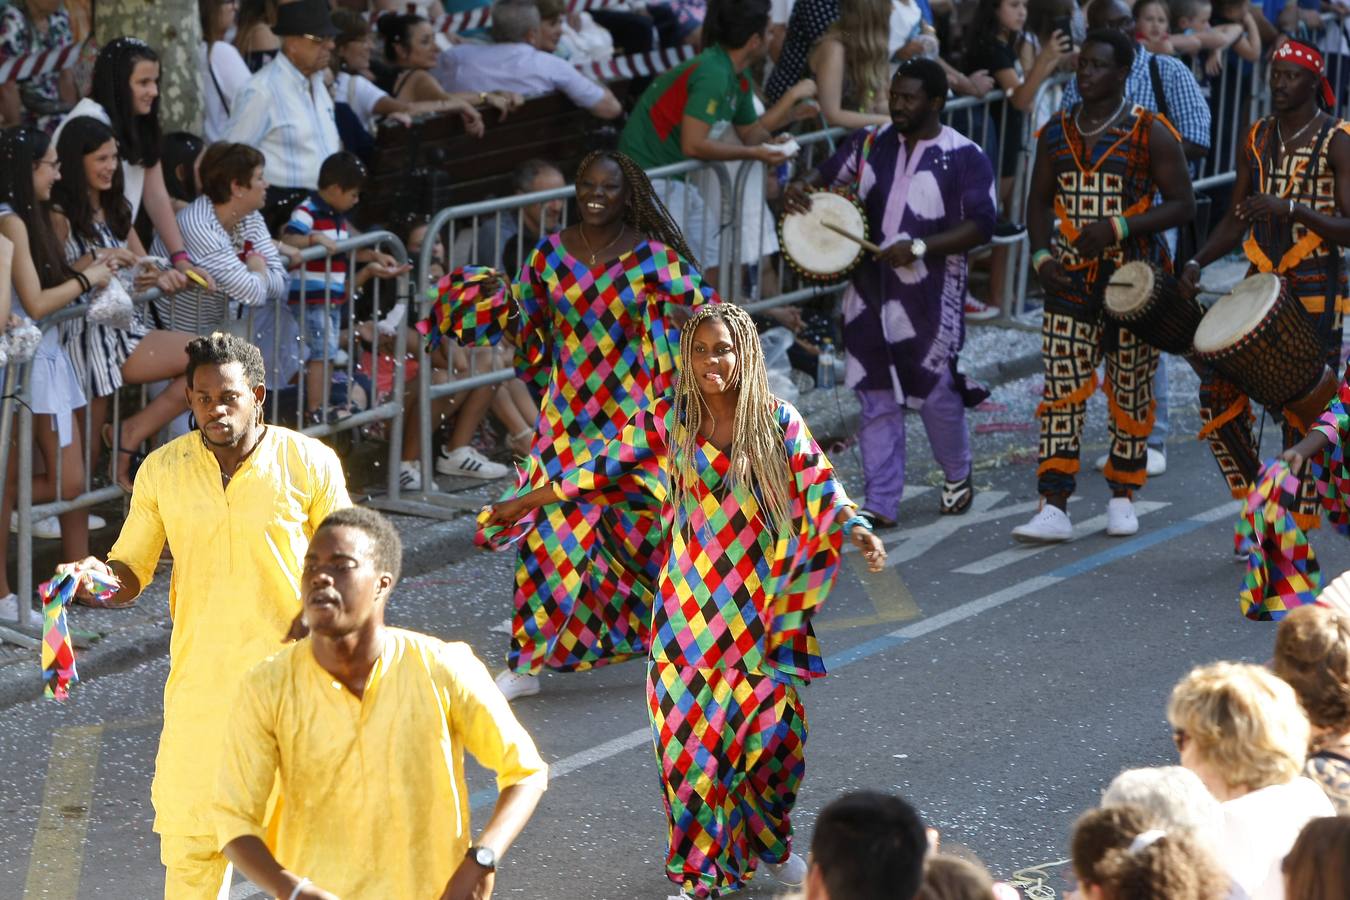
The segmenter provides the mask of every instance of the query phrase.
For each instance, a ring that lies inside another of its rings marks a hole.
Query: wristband
[[[860,527],[869,532],[872,530],[866,518],[856,514],[842,524],[843,530],[846,536],[851,537],[853,531],[856,527]]]
[[[306,877],[301,879],[294,887],[289,895],[288,900],[296,900],[299,894],[304,888],[312,883],[311,879]]]
[[[1124,240],[1118,216],[1116,217],[1112,217],[1108,220],[1112,229],[1117,244]]]
[[[1042,249],[1034,253],[1031,259],[1033,271],[1039,272],[1040,267],[1048,260],[1053,257],[1050,251]]]
[[[180,250],[170,254],[170,263],[176,266],[180,259],[188,261],[190,265],[192,262],[190,256],[186,250]]]
[[[1116,218],[1119,220],[1123,238],[1128,238],[1130,233],[1130,228],[1126,216],[1121,215]]]
[[[76,270],[74,277],[81,287],[83,293],[87,293],[91,290],[92,284],[84,273]]]

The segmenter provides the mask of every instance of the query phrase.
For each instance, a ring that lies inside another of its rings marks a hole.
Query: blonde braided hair
[[[584,157],[577,170],[577,181],[593,163],[602,158],[612,160],[620,169],[628,194],[623,220],[642,235],[660,241],[674,250],[697,270],[702,268],[690,249],[680,229],[659,197],[646,173],[633,159],[622,153],[610,150],[596,150]]]
[[[769,529],[783,534],[790,525],[790,467],[783,433],[776,416],[778,400],[770,393],[762,347],[750,315],[732,303],[710,303],[699,307],[682,329],[680,343],[682,367],[691,359],[694,336],[699,327],[713,319],[721,321],[730,332],[738,361],[728,386],[737,392],[727,489],[732,490],[743,486],[755,492]],[[704,489],[694,465],[696,443],[707,409],[696,379],[686,369],[676,383],[674,402],[674,433],[670,448],[670,500],[675,509],[689,512]]]

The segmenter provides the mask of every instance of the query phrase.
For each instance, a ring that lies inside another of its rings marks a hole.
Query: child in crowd
[[[1214,76],[1222,67],[1225,51],[1230,48],[1238,57],[1247,62],[1257,62],[1261,57],[1262,44],[1257,24],[1249,0],[1216,0],[1211,8],[1216,16],[1210,30],[1224,35],[1227,42],[1210,49],[1205,66],[1208,73]],[[1183,4],[1187,0],[1177,0]]]
[[[1206,71],[1215,75],[1221,69],[1224,52],[1241,40],[1246,40],[1245,25],[1232,23],[1210,26],[1211,3],[1206,0],[1161,0],[1138,0],[1133,7],[1137,39],[1146,49],[1156,54],[1177,56],[1187,61],[1196,54],[1206,53]],[[1247,53],[1249,44],[1244,44],[1239,53]],[[1255,36],[1255,44],[1259,49],[1259,36]],[[1255,35],[1255,25],[1253,21],[1252,28]]]
[[[343,366],[349,359],[340,346],[339,336],[343,329],[342,312],[350,291],[359,288],[373,277],[391,278],[408,271],[387,254],[369,249],[355,251],[355,261],[365,263],[349,286],[347,278],[348,254],[337,252],[340,242],[350,237],[346,216],[359,200],[367,174],[364,164],[351,152],[341,151],[326,158],[319,172],[319,189],[295,207],[283,230],[282,242],[297,249],[322,246],[329,255],[309,261],[291,275],[290,304],[310,354],[305,370],[305,425],[320,424],[326,420],[322,408],[326,365]],[[351,409],[334,410],[334,418],[344,418]]]
[[[1187,834],[1163,830],[1143,809],[1131,805],[1090,810],[1075,823],[1071,839],[1072,866],[1079,883],[1078,895],[1087,898],[1112,898],[1116,900],[1143,900],[1147,898],[1166,898],[1170,900],[1222,900],[1229,896],[1229,880],[1211,854]]]

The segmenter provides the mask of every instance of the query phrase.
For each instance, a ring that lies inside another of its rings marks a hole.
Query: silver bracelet
[[[288,900],[296,900],[299,894],[304,888],[312,883],[311,879],[307,877],[304,877],[296,884],[289,895]]]

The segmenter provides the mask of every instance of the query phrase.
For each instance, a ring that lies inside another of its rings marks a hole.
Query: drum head
[[[1127,317],[1145,306],[1153,294],[1155,277],[1154,269],[1150,264],[1140,261],[1125,263],[1113,273],[1106,288],[1104,302],[1108,311],[1118,317]]]
[[[826,222],[861,238],[866,238],[866,225],[862,213],[852,200],[833,192],[821,191],[810,193],[812,207],[807,213],[790,214],[783,219],[781,230],[781,242],[784,250],[798,268],[805,272],[821,276],[831,276],[847,271],[856,261],[863,251],[859,244],[825,227]]]
[[[1204,316],[1195,334],[1194,346],[1197,353],[1215,353],[1233,345],[1251,332],[1263,319],[1280,296],[1281,288],[1280,278],[1272,273],[1262,273],[1248,277],[1237,285],[1233,291],[1215,304]]]

